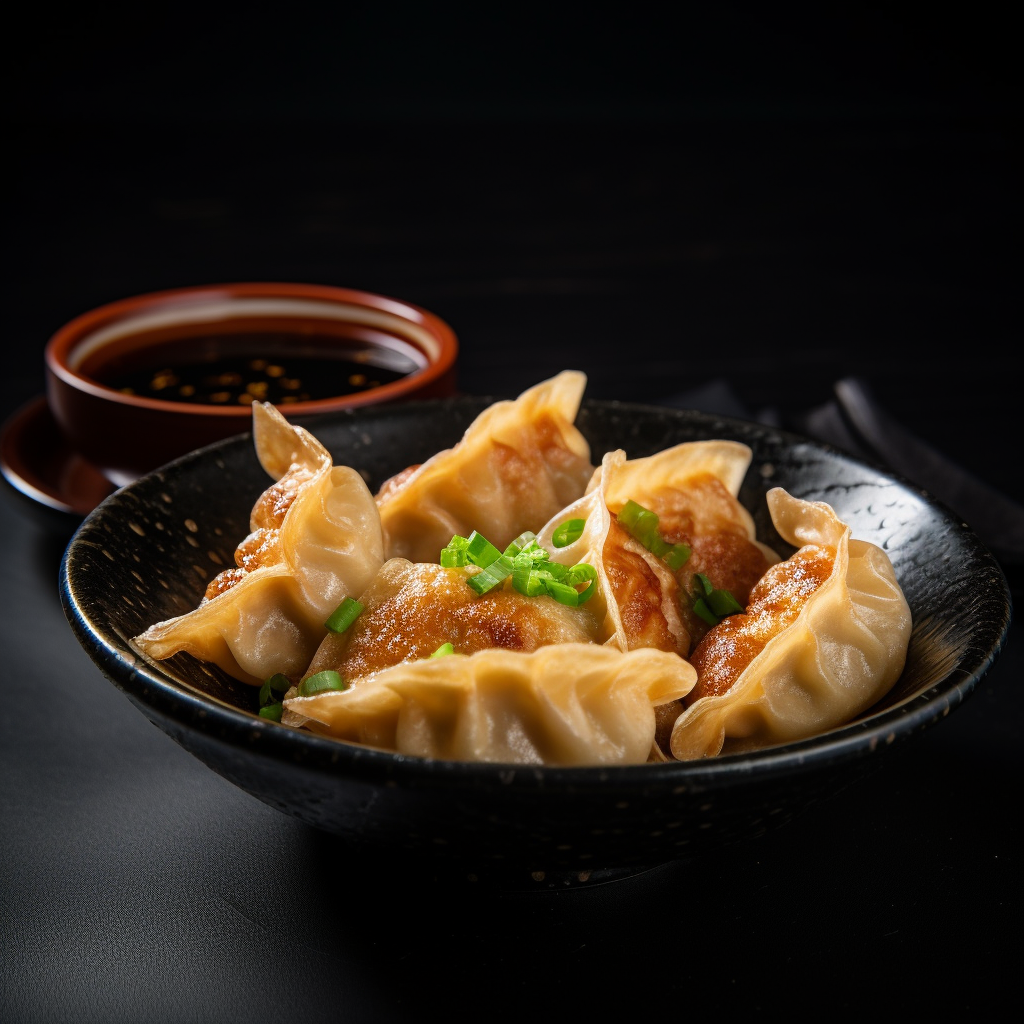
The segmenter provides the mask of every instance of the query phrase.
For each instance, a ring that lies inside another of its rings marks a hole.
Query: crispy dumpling
[[[586,605],[601,623],[600,641],[624,651],[639,647],[650,647],[685,655],[689,648],[689,640],[677,611],[677,584],[671,571],[616,524],[607,507],[607,481],[626,458],[621,449],[606,454],[585,495],[547,522],[537,536],[538,543],[549,551],[553,560],[568,565],[582,562],[592,565],[597,572],[597,588]],[[583,533],[569,545],[556,548],[553,537],[559,526],[572,519],[584,519]]]
[[[793,556],[771,567],[752,591],[745,613],[728,616],[706,634],[691,656],[699,678],[671,732],[671,754],[679,760],[705,757],[801,739],[842,724],[861,714],[888,692],[904,668],[912,623],[910,611],[887,554],[876,545],[851,538],[851,530],[827,503],[802,501],[777,486],[767,493],[768,507],[780,536],[798,549]]]
[[[468,575],[477,569],[447,568],[435,563],[414,563],[402,558],[389,559],[359,600],[364,608],[352,626],[340,634],[328,633],[306,671],[307,676],[325,669],[337,670],[345,680],[366,677],[400,662],[426,658],[447,642],[461,655],[492,648],[526,652],[551,644],[592,642],[598,633],[598,622],[586,605],[570,608],[547,596],[528,597],[507,586],[497,587],[480,596],[467,584]]]
[[[215,663],[235,678],[257,685],[275,673],[301,675],[326,633],[324,622],[345,597],[361,594],[383,563],[383,541],[376,502],[361,475],[352,468],[333,465],[328,450],[304,428],[290,424],[271,403],[253,403],[253,430],[255,449],[262,466],[275,481],[254,504],[250,519],[250,534],[236,547],[235,566],[212,579],[199,606],[188,613],[153,625],[133,640],[140,651],[157,661],[183,650],[204,661]]]
[[[552,518],[540,531],[537,542],[553,552],[552,558],[565,564],[588,562],[598,571],[599,588],[591,603],[603,624],[603,640],[625,650],[648,645],[686,656],[694,642],[708,626],[690,611],[689,592],[695,572],[704,572],[743,602],[755,582],[778,555],[756,540],[753,519],[736,497],[753,453],[739,442],[716,440],[682,443],[650,457],[629,460],[621,449],[606,454],[584,497]],[[616,520],[616,515],[630,499],[659,515],[659,532],[668,543],[685,542],[691,549],[690,558],[676,571],[632,537]],[[586,520],[581,536],[568,546],[555,549],[552,537],[561,523],[577,517]]]
[[[675,574],[680,590],[679,611],[692,644],[697,642],[705,633],[709,625],[693,611],[692,597],[697,573],[707,576],[715,587],[729,591],[743,605],[752,587],[770,565],[780,559],[777,553],[757,539],[753,517],[737,498],[752,457],[752,449],[740,442],[718,439],[682,443],[647,457],[624,461],[610,474],[606,487],[606,502],[615,516],[630,499],[659,515],[659,532],[668,544],[685,543],[692,552]]]
[[[566,371],[522,393],[517,399],[493,403],[476,418],[453,448],[437,453],[421,465],[411,467],[383,484],[377,493],[386,557],[403,557],[416,562],[434,562],[453,535],[467,535],[475,529],[486,531],[489,540],[502,549],[524,531],[534,529],[583,493],[593,473],[589,444],[574,424],[586,383],[586,375],[576,371]]]
[[[404,662],[352,685],[350,689],[285,699],[285,719],[336,738],[415,756],[463,761],[558,765],[642,764],[653,756],[656,706],[685,695],[696,677],[691,665],[674,655],[648,648],[626,653],[605,645],[566,643],[542,647],[527,653],[489,648],[467,656],[457,654]]]

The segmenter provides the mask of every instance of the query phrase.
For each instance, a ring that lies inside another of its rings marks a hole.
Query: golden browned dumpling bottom
[[[686,699],[687,705],[704,696],[717,695],[727,692],[742,672],[764,648],[770,640],[789,626],[796,618],[807,600],[830,576],[836,552],[828,548],[807,546],[788,559],[770,567],[752,590],[746,612],[727,617],[707,632],[695,649],[690,659],[698,673],[698,682]]]

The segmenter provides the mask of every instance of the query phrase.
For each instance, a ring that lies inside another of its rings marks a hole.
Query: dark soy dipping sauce
[[[155,399],[221,406],[239,406],[262,400],[279,405],[351,395],[400,380],[421,367],[411,356],[391,348],[366,342],[329,340],[329,344],[311,345],[309,337],[275,333],[257,333],[230,336],[231,352],[225,351],[225,336],[189,338],[186,346],[167,347],[161,356],[148,352],[145,366],[131,365],[130,356],[108,362],[96,376],[105,385],[126,394]]]

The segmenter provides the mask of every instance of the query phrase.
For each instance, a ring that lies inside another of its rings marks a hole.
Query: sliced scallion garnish
[[[277,722],[281,721],[283,710],[283,703],[277,702],[264,706],[259,709],[259,717]]]
[[[298,692],[300,696],[307,697],[328,691],[337,691],[347,689],[347,684],[336,670],[326,669],[309,676],[298,685]]]
[[[554,531],[552,537],[552,544],[557,548],[565,547],[573,543],[582,535],[585,525],[585,519],[575,518],[561,523]]]
[[[459,535],[454,535],[446,546],[440,553],[439,562],[441,566],[449,568],[463,567],[469,563],[467,551],[468,547],[468,539]]]
[[[587,583],[586,589],[578,593],[577,604],[581,604],[590,598],[595,589],[598,576],[597,570],[591,565],[587,563],[579,563],[571,567],[565,582],[575,588],[582,584]]]
[[[693,605],[693,611],[702,619],[710,625],[714,626],[718,624],[720,620],[713,613],[704,598],[698,598]]]
[[[469,577],[467,583],[479,594],[483,594],[501,584],[513,571],[513,561],[506,556],[499,553],[497,558],[487,564],[480,572]],[[491,550],[498,550],[491,546]]]
[[[659,529],[659,515],[629,499],[616,516],[617,522],[624,527],[631,536],[658,557],[662,558],[673,571],[677,571],[691,556],[691,548],[684,543],[669,544],[662,536]]]
[[[742,613],[744,609],[731,592],[725,589],[715,587],[706,574],[698,573],[693,576],[695,581],[693,609],[696,614],[710,625],[715,626],[724,618],[733,614]]]
[[[551,561],[550,552],[537,543],[535,535],[528,530],[515,539],[503,553],[475,530],[467,539],[456,535],[441,553],[441,564],[450,567],[473,564],[482,570],[468,577],[467,583],[480,595],[500,585],[511,575],[513,588],[530,597],[549,595],[566,604],[577,605],[592,596],[597,575],[593,567],[583,564],[570,567]],[[581,593],[575,588],[585,583],[589,585]],[[572,595],[561,587],[572,590]]]
[[[474,530],[469,536],[467,546],[467,557],[472,564],[485,568],[501,557],[502,553],[482,535]]]
[[[668,547],[660,556],[669,566],[673,571],[677,571],[689,558],[691,554],[691,548],[684,543],[677,543]]]
[[[364,609],[363,604],[347,596],[325,622],[325,627],[335,633],[341,633],[348,629]]]
[[[524,531],[506,547],[504,554],[513,558],[525,550],[533,550],[531,549],[543,550],[537,543],[535,534],[531,531]]]
[[[729,590],[715,589],[707,597],[707,602],[714,614],[720,618],[745,611]]]
[[[454,654],[454,645],[450,642],[445,642],[438,647],[429,657],[434,658]]]
[[[291,684],[291,682],[287,676],[282,673],[277,673],[266,679],[262,685],[259,693],[259,705],[261,709],[275,702],[274,692],[283,693],[287,691]]]

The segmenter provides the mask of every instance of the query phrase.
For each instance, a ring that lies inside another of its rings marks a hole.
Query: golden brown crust
[[[678,601],[678,587],[675,580],[666,575],[659,577],[642,554],[629,548],[629,534],[613,520],[610,525],[603,552],[604,567],[612,594],[617,605],[629,649],[649,647],[686,656],[690,644],[689,635],[673,633],[663,608],[663,600]]]
[[[364,598],[364,611],[353,627],[340,637],[329,637],[314,658],[308,674],[331,667],[347,679],[358,679],[404,661],[428,657],[442,644],[451,643],[458,654],[470,654],[490,648],[527,652],[556,643],[591,642],[599,629],[595,618],[583,608],[570,608],[545,596],[529,598],[508,587],[500,587],[480,596],[468,585],[466,572],[429,563],[412,563],[397,558],[387,565],[376,583]]]
[[[701,697],[726,693],[742,672],[764,648],[772,638],[780,633],[794,621],[806,601],[831,575],[836,553],[828,548],[809,546],[800,550],[789,559],[771,566],[752,590],[746,612],[727,617],[708,631],[694,650],[690,660],[698,672],[698,682],[687,698],[687,703],[692,703]]]

